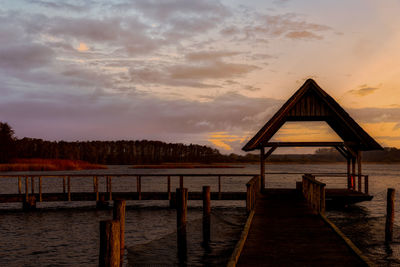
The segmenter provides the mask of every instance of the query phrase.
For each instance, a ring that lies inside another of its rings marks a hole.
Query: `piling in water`
[[[393,233],[394,213],[394,209],[395,193],[395,189],[391,188],[388,188],[387,193],[387,211],[385,229],[385,242],[391,242],[393,239]]]
[[[186,262],[187,258],[187,238],[186,234],[187,216],[187,206],[188,192],[187,188],[176,188],[176,195],[177,227],[177,240],[178,254],[179,260],[181,264]]]
[[[124,247],[124,240],[125,220],[126,200],[116,200],[114,201],[113,214],[113,219],[119,221],[120,223],[120,243],[121,255],[123,255]]]
[[[203,244],[204,246],[208,246],[210,239],[210,217],[211,213],[210,196],[210,186],[203,186],[202,194],[203,204],[203,218],[202,222],[203,230]]]
[[[100,243],[99,262],[99,266],[104,267],[120,267],[120,230],[120,222],[116,220],[110,220],[106,221],[100,221]]]

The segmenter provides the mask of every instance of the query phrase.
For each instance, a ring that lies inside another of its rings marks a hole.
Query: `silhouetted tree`
[[[0,122],[0,162],[5,163],[3,162],[8,162],[11,158],[15,156],[15,145],[14,140],[15,142],[14,132],[13,130],[8,123],[6,123]]]

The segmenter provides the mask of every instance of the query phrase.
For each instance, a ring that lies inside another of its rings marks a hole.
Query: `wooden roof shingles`
[[[338,134],[347,146],[349,146],[356,150],[379,150],[383,149],[368,133],[364,131],[336,101],[322,89],[318,85],[314,80],[308,79],[284,104],[242,149],[245,151],[251,151],[265,146],[272,137],[283,125],[287,121],[326,121],[329,126]]]

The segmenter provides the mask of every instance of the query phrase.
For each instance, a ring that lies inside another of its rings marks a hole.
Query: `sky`
[[[208,145],[217,148],[223,153],[239,153],[240,149],[308,78],[312,78],[329,94],[373,137],[383,146],[400,147],[400,15],[400,0],[348,0],[344,1],[280,0],[261,1],[171,0],[101,1],[1,0],[0,8],[0,121],[9,123],[19,138],[28,137],[52,140],[151,140]],[[330,141],[338,139],[325,123],[286,123],[273,139],[279,141]]]

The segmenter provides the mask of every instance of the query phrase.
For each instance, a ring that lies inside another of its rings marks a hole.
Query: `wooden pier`
[[[223,191],[223,178],[228,177],[235,178],[252,177],[256,174],[110,174],[101,173],[93,174],[77,174],[60,173],[56,174],[0,174],[0,178],[14,179],[16,188],[18,187],[18,193],[6,193],[0,194],[0,203],[22,203],[24,210],[30,210],[35,208],[37,202],[88,201],[94,201],[98,207],[106,205],[108,201],[117,200],[169,200],[172,208],[176,197],[175,188],[171,189],[171,178],[179,179],[179,188],[183,188],[185,179],[215,178],[217,190],[209,193],[211,200],[247,200],[246,192],[231,192]],[[165,191],[147,192],[142,192],[142,184],[148,176],[159,179],[160,183],[166,182],[166,186]],[[117,192],[113,191],[113,183],[117,183],[119,178],[136,180],[135,186],[129,190],[124,192]],[[57,192],[45,192],[43,189],[46,183],[52,180],[58,180],[62,181],[62,185]],[[82,186],[82,179],[86,180],[86,187],[93,182],[93,191],[77,192],[72,191],[72,185],[77,186]],[[188,200],[203,200],[202,191],[190,191],[188,194]],[[105,186],[105,190],[101,190],[99,186],[102,180]],[[80,179],[79,184],[74,180]]]
[[[228,266],[372,266],[371,262],[361,254],[351,241],[342,234],[339,229],[324,216],[325,204],[325,184],[316,181],[314,176],[304,176],[300,189],[264,189],[256,195],[255,204],[241,238],[236,247]]]

